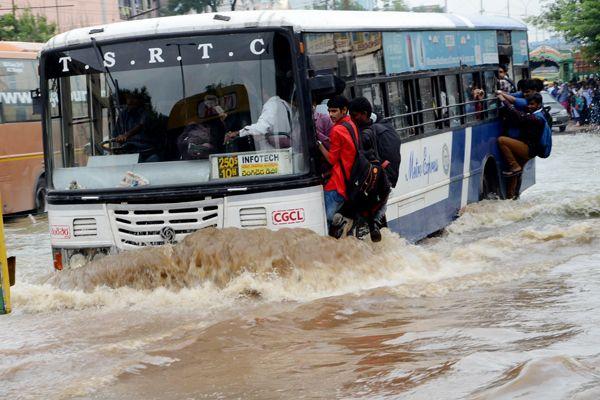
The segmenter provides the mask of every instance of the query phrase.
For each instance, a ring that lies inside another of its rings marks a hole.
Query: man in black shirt
[[[369,101],[363,97],[358,97],[351,101],[349,107],[350,116],[360,131],[361,144],[363,152],[368,160],[381,166],[385,173],[380,175],[381,177],[377,183],[377,192],[370,196],[369,195],[368,204],[354,205],[355,208],[361,216],[365,218],[369,226],[370,235],[373,242],[379,242],[381,239],[380,229],[385,225],[385,213],[387,200],[392,187],[394,186],[398,179],[398,170],[390,165],[392,163],[396,164],[395,160],[385,160],[385,155],[379,151],[378,143],[381,139],[381,135],[380,131],[393,128],[387,124],[379,123],[373,124],[371,119],[372,107]],[[400,154],[398,149],[397,161],[398,167]]]

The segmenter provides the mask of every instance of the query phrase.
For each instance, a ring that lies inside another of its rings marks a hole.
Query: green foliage
[[[340,10],[349,10],[360,11],[364,11],[364,9],[357,1],[351,0],[337,0],[333,3],[335,3],[335,9]]]
[[[363,11],[364,9],[357,1],[351,0],[336,0],[335,3],[335,9],[340,10],[348,10]]]
[[[331,2],[327,0],[320,0],[313,3],[313,9],[318,10],[346,10],[363,11],[364,9],[357,1],[353,0],[334,0]]]
[[[187,14],[191,12],[201,13],[206,12],[216,12],[219,5],[221,4],[222,0],[169,0],[168,2],[167,9],[169,14],[174,15]]]
[[[586,48],[585,54],[589,60],[596,60],[600,58],[600,0],[555,0],[545,4],[544,10],[541,15],[529,19],[530,22],[540,27],[549,28],[563,34],[567,40],[578,42]]]
[[[410,7],[407,6],[404,0],[392,0],[390,1],[385,1],[384,3],[383,10],[386,11],[410,11]]]
[[[22,13],[11,13],[0,16],[0,40],[15,41],[38,42],[45,42],[57,33],[57,29],[56,24],[48,22],[44,16],[33,15],[29,9],[25,9]]]
[[[439,13],[443,13],[445,12],[444,7],[443,7],[439,5],[430,5],[426,6],[416,6],[411,9],[411,11],[416,12],[424,12]]]

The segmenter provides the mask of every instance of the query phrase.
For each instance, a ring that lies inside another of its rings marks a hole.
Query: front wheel
[[[35,196],[35,209],[36,213],[41,213],[45,212],[46,202],[46,180],[44,176],[41,176],[38,180],[36,185]]]
[[[564,132],[566,129],[566,125],[562,126],[560,126],[559,129],[560,132]]]

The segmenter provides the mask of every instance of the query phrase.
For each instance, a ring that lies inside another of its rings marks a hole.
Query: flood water
[[[600,134],[556,135],[552,157],[537,162],[537,184],[516,201],[488,201],[472,205],[441,235],[414,246],[387,231],[381,244],[320,238],[306,231],[200,231],[176,246],[111,257],[74,272],[52,273],[46,220],[25,218],[8,222],[6,229],[9,252],[18,256],[17,286],[13,287],[13,314],[0,317],[0,399],[314,399],[396,399],[600,399],[600,149]]]

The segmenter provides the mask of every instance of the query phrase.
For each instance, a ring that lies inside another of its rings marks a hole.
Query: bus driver
[[[144,90],[140,91],[136,90],[132,91],[123,91],[122,94],[125,100],[125,107],[120,113],[116,124],[118,131],[114,141],[122,144],[126,144],[129,153],[139,153],[139,162],[156,162],[160,161],[160,157],[155,151],[155,141],[150,132],[150,115],[145,107],[145,98],[147,96]]]

